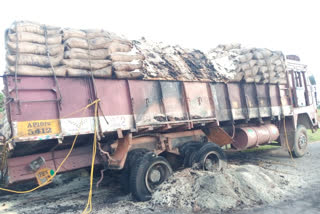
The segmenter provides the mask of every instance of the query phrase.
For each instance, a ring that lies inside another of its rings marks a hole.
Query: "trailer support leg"
[[[132,133],[129,133],[123,138],[118,139],[118,141],[117,146],[115,151],[110,157],[108,160],[108,168],[113,169],[119,169],[123,168],[127,155],[132,143]]]

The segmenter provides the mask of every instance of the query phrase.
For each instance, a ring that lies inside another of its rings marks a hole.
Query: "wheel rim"
[[[150,193],[154,191],[156,186],[160,185],[168,176],[169,174],[169,170],[165,163],[160,162],[156,162],[151,165],[150,166],[147,171],[145,177],[145,183],[147,188]]]
[[[208,152],[204,158],[203,161],[203,170],[208,171],[218,171],[220,168],[220,159],[219,159],[217,154],[215,153],[217,152],[211,151],[213,152]]]
[[[306,149],[307,145],[307,139],[306,135],[302,134],[301,134],[298,139],[298,146],[300,150],[302,150]]]

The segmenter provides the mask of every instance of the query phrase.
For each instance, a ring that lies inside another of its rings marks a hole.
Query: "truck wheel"
[[[199,147],[203,145],[203,143],[202,142],[194,141],[189,141],[191,142],[187,142],[180,146],[179,149],[179,153],[183,156],[185,156],[188,151],[192,148],[196,148],[195,149],[201,148]]]
[[[300,157],[304,156],[307,150],[308,138],[307,133],[307,129],[302,125],[298,125],[297,129],[295,133],[295,137],[292,154],[295,157]]]
[[[151,195],[155,188],[167,179],[172,173],[172,169],[169,163],[164,157],[158,156],[152,152],[148,152],[141,157],[135,163],[131,170],[130,177],[130,188],[131,192],[136,199],[140,201],[146,201],[151,199]]]
[[[196,163],[198,163],[199,168],[206,171],[220,171],[227,167],[227,158],[223,150],[217,145],[213,143],[208,143],[203,146],[200,149],[197,153],[196,159]]]
[[[192,167],[192,166],[195,162],[195,158],[196,154],[199,149],[203,144],[199,142],[190,142],[183,145],[183,151],[182,148],[180,152],[184,159],[183,162],[184,167]]]
[[[137,159],[149,151],[149,150],[142,148],[138,148],[130,151],[128,153],[124,167],[121,172],[119,182],[120,180],[121,187],[125,194],[130,192],[129,183],[130,172],[132,167],[133,166],[135,161],[137,161]]]

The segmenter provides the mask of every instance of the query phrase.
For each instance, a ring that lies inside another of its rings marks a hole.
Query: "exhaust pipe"
[[[255,147],[259,145],[266,144],[278,139],[279,135],[279,130],[275,125],[271,124],[267,124],[267,125],[258,126],[254,127],[246,127],[236,128],[236,131],[233,143],[232,144],[235,148],[239,150],[243,150],[248,148]]]

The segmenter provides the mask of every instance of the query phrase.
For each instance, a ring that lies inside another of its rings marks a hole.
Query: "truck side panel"
[[[58,82],[62,100],[59,104],[60,93],[52,77],[18,77],[18,100],[15,95],[15,81],[13,76],[6,76],[9,96],[15,99],[10,104],[10,116],[15,136],[20,136],[15,141],[31,141],[48,139],[79,134],[88,134],[93,133],[94,116],[92,107],[82,112],[76,112],[90,103],[95,99],[93,87],[95,88],[97,96],[100,100],[99,117],[101,132],[108,133],[120,130],[137,130],[147,128],[166,126],[167,129],[185,124],[185,129],[192,128],[194,124],[203,124],[218,121],[239,120],[292,114],[292,107],[285,85],[275,85],[228,83],[187,82],[169,81],[117,80],[105,79],[95,79],[95,84],[91,85],[90,80],[86,78],[58,78]]]

